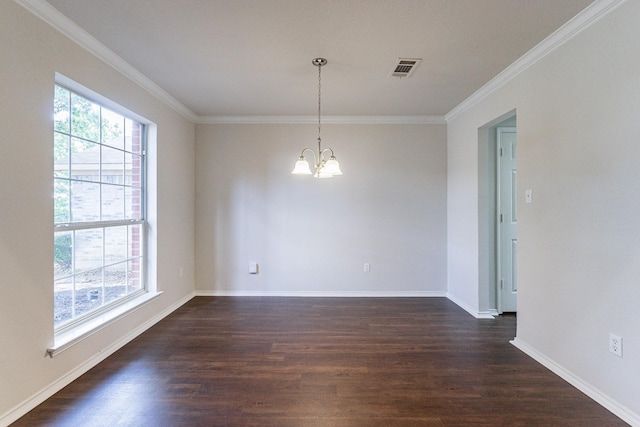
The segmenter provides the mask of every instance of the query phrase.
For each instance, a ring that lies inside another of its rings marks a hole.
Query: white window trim
[[[46,350],[47,355],[52,358],[103,329],[134,312],[155,299],[164,292],[157,290],[157,274],[156,249],[157,235],[155,231],[157,198],[156,152],[157,130],[157,125],[151,121],[135,113],[65,76],[55,72],[55,84],[63,86],[95,102],[99,103],[104,107],[118,112],[145,125],[146,130],[145,177],[145,220],[146,224],[144,248],[145,259],[144,268],[144,273],[146,289],[143,293],[79,322],[70,327],[64,327],[59,331],[54,330],[54,344]]]
[[[76,326],[56,335],[54,345],[47,349],[47,355],[52,358],[58,355],[69,348],[119,320],[134,312],[159,296],[164,292],[146,292],[144,294],[104,312],[100,315],[80,323]]]

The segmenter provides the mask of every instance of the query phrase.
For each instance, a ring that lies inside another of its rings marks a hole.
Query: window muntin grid
[[[144,278],[145,246],[145,149],[145,126],[137,121],[103,106],[61,85],[56,85],[54,102],[54,326],[59,332],[146,291]]]

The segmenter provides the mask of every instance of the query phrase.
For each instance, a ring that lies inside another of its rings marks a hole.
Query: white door
[[[516,194],[517,188],[516,181],[517,175],[516,152],[517,144],[515,127],[498,127],[497,131],[498,157],[498,203],[497,209],[498,215],[498,293],[498,313],[517,311],[517,223]]]

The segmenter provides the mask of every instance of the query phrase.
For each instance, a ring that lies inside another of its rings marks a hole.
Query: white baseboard
[[[516,337],[510,343],[547,368],[592,399],[623,420],[633,426],[640,426],[640,415],[621,405],[600,391],[573,374],[563,367],[528,345]]]
[[[462,301],[453,295],[447,292],[446,297],[457,305],[461,308],[466,311],[474,317],[478,319],[494,319],[494,317],[491,310],[485,311],[478,311],[472,308]]]
[[[7,426],[14,422],[47,399],[114,353],[119,349],[174,311],[183,305],[194,297],[196,293],[190,293],[127,334],[117,341],[112,344],[43,389],[19,404],[1,416],[0,417],[0,426]]]
[[[393,298],[412,297],[447,297],[446,291],[347,291],[343,292],[305,291],[245,291],[223,290],[195,290],[195,296],[222,296],[245,297],[249,296],[260,297],[363,297]]]
[[[498,313],[494,310],[484,311],[480,312],[472,309],[460,300],[445,291],[365,291],[325,292],[283,291],[243,291],[221,290],[196,290],[196,296],[206,296],[210,297],[221,296],[229,296],[238,297],[255,296],[294,297],[360,297],[385,298],[424,297],[440,297],[447,298],[476,318],[481,319],[493,319]]]

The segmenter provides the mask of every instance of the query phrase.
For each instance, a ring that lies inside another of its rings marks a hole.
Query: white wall
[[[601,401],[640,424],[640,250],[640,198],[636,194],[640,184],[640,34],[640,1],[627,1],[546,57],[471,108],[451,120],[448,125],[448,262],[449,292],[473,308],[479,309],[478,280],[478,204],[477,159],[478,129],[508,111],[517,110],[518,128],[518,237],[519,243],[518,266],[518,327],[516,343],[552,366],[573,377]],[[608,352],[608,338],[610,331],[624,338],[624,358],[618,358]],[[524,189],[533,189],[533,204],[524,204]]]
[[[442,124],[391,125],[375,124],[327,124],[322,127],[323,147],[333,148],[343,170],[344,176],[324,179],[289,174],[302,149],[316,144],[317,126],[296,124],[199,124],[196,136],[196,225],[198,232],[196,239],[197,290],[204,294],[363,295],[446,295],[446,126]],[[260,274],[248,275],[248,262],[259,262]],[[370,274],[362,272],[365,261],[371,264]]]
[[[72,42],[12,1],[0,0],[0,80],[2,87],[0,101],[0,299],[0,340],[4,347],[0,354],[0,425],[10,421],[31,405],[87,369],[135,330],[185,299],[193,292],[194,228],[194,153],[195,125],[141,89],[131,81]],[[157,214],[153,216],[153,232],[157,237],[157,287],[164,293],[152,302],[51,359],[45,356],[45,350],[53,344],[53,159],[52,146],[53,130],[52,115],[54,79],[56,71],[134,111],[157,124],[157,147],[151,152],[157,159],[157,171],[153,185],[157,190]],[[185,277],[178,278],[179,267],[185,267]]]

